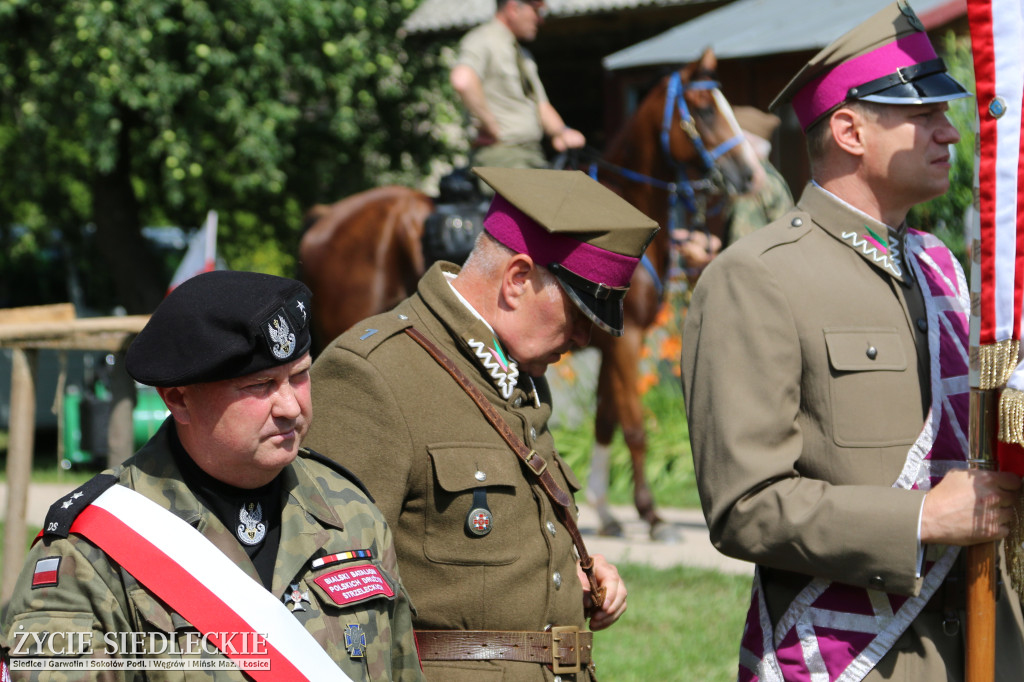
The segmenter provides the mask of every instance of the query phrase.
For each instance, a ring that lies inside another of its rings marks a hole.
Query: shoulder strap
[[[570,508],[572,497],[557,485],[547,468],[547,462],[535,451],[528,448],[515,434],[497,411],[482,393],[462,371],[441,350],[413,326],[403,330],[433,357],[455,380],[476,404],[490,424],[502,437],[527,468],[539,481],[545,492],[554,503],[554,508],[570,534],[579,554],[581,566],[587,575],[591,588],[591,599],[595,605],[602,606],[605,595],[605,588],[599,587],[593,570],[594,560],[588,553]]]
[[[289,682],[311,680],[351,681],[313,637],[276,597],[246,574],[195,528],[145,496],[126,487],[112,486],[78,514],[70,529],[96,545],[146,587],[216,644],[228,657],[253,658],[253,651],[237,651],[235,645],[225,646],[221,639],[222,633],[256,633],[264,639],[260,654],[265,652],[271,664],[268,670],[246,669],[246,673],[258,681],[285,680]]]

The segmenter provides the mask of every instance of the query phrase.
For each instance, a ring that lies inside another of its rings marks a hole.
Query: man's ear
[[[181,387],[156,387],[157,391],[177,423],[188,424],[190,420],[189,409],[185,397],[185,388]]]
[[[502,278],[501,295],[503,304],[511,309],[518,308],[531,284],[531,276],[537,267],[531,257],[525,254],[516,254],[508,260],[503,271]]]
[[[833,113],[829,119],[829,124],[832,136],[838,147],[849,154],[860,156],[864,154],[864,142],[862,137],[864,118],[860,112],[844,107]]]

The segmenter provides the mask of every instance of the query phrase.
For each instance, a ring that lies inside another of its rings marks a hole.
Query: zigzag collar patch
[[[507,400],[511,397],[517,385],[519,373],[516,362],[507,357],[496,338],[492,337],[490,346],[473,338],[465,339],[468,345],[480,363],[489,373],[490,377],[501,394]]]
[[[868,260],[883,268],[898,280],[903,281],[902,257],[900,251],[900,240],[897,235],[890,233],[887,239],[873,230],[868,225],[864,225],[864,232],[850,231],[841,231],[841,237]]]

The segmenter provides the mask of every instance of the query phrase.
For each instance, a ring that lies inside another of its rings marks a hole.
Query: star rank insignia
[[[363,658],[365,655],[366,641],[366,636],[359,625],[346,625],[345,634],[345,646],[351,658]]]
[[[284,595],[284,600],[292,612],[299,611],[306,611],[305,607],[302,606],[302,602],[310,603],[309,595],[309,591],[301,591],[298,584],[290,584],[290,591]]]

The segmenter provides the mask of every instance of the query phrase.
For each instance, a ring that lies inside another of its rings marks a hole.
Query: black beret
[[[213,271],[192,277],[173,290],[160,304],[127,351],[126,368],[130,376],[144,385],[167,387],[230,379],[294,361],[309,349],[311,340],[309,319],[311,293],[305,285],[295,280],[260,273],[229,271]]]

